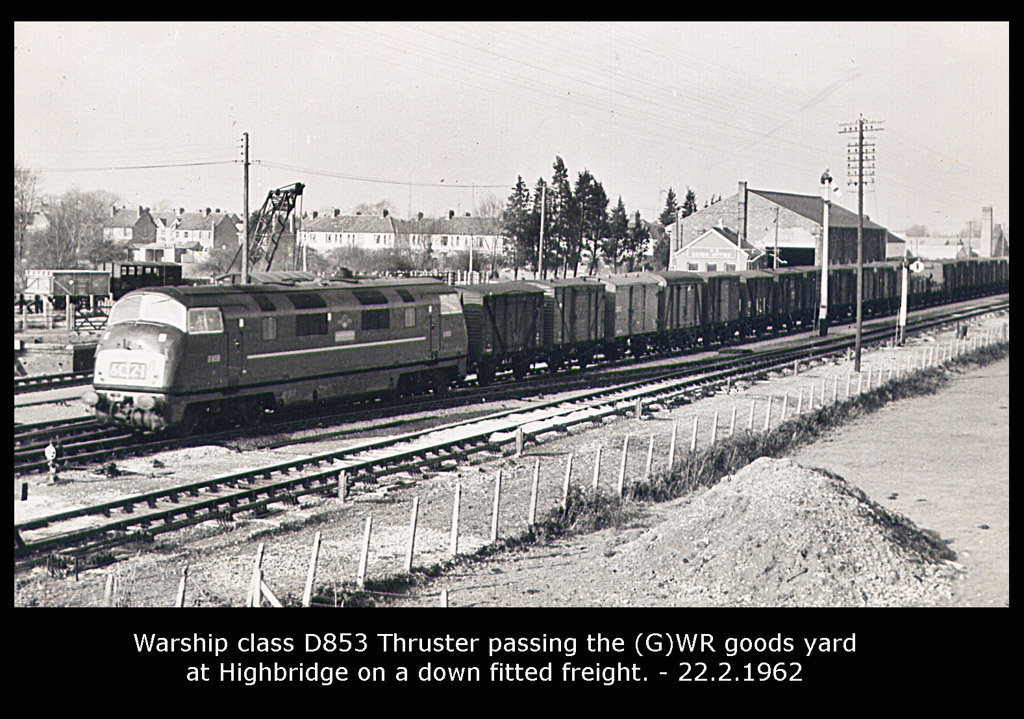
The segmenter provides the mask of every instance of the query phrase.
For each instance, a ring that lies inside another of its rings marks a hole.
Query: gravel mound
[[[956,557],[936,535],[920,530],[908,518],[885,509],[843,478],[820,470],[806,468],[788,459],[761,458],[710,488],[686,500],[670,518],[619,549],[616,558],[625,565],[648,572],[673,585],[681,604],[777,606],[899,606],[932,605],[950,597],[953,582],[962,570],[951,560]]]

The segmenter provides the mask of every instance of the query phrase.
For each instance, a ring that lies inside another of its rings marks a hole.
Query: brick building
[[[780,263],[789,266],[803,266],[820,264],[824,200],[818,196],[750,189],[741,180],[736,194],[699,210],[665,228],[670,240],[670,270],[685,270],[687,261],[683,249],[710,229],[720,227],[732,230],[740,244],[746,243],[772,257],[777,246]],[[829,216],[829,264],[851,264],[856,262],[857,215],[832,202]],[[883,261],[886,257],[887,230],[865,217],[863,262]]]
[[[125,207],[119,209],[112,205],[110,216],[104,219],[102,226],[102,235],[105,240],[124,245],[132,245],[137,246],[154,242],[157,234],[157,224],[148,209],[138,205],[137,210]]]

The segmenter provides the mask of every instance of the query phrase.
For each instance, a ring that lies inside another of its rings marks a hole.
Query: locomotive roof
[[[188,307],[234,304],[231,300],[243,300],[251,295],[273,293],[280,294],[307,293],[331,294],[369,288],[383,290],[391,288],[443,294],[452,292],[453,288],[433,278],[416,279],[412,278],[393,278],[387,279],[334,281],[329,283],[319,282],[304,282],[292,284],[267,283],[263,284],[237,285],[163,286],[148,287],[137,291],[166,294]]]

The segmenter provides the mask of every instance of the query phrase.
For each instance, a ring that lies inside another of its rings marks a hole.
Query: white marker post
[[[644,476],[646,480],[649,480],[652,474],[653,456],[655,438],[653,434],[650,437]]]
[[[540,459],[538,456],[535,461],[531,493],[531,498],[529,507],[528,522],[528,527],[532,527],[536,522],[536,511],[538,502],[539,484]]]
[[[692,453],[696,450],[697,442],[698,427],[699,423],[699,417],[695,415],[694,419],[690,447],[690,452]]]
[[[362,590],[365,586],[365,580],[368,562],[368,554],[370,541],[372,521],[372,517],[368,515],[365,520],[363,541],[361,551],[357,577],[357,586]]]
[[[309,607],[311,603],[312,593],[319,552],[321,543],[321,532],[317,531],[314,536],[314,540],[311,553],[303,595],[302,602],[302,607]]]
[[[561,506],[564,511],[568,509],[568,500],[571,477],[573,460],[573,453],[570,452],[568,456],[563,484],[562,502]]]
[[[456,483],[454,495],[452,522],[450,540],[450,548],[449,552],[452,557],[456,556],[458,552],[459,516],[460,509],[461,491],[461,483]]]
[[[596,494],[597,488],[598,490],[601,461],[601,456],[602,448],[600,445],[597,449],[594,466],[593,477],[593,489]]]
[[[673,422],[673,427],[671,435],[668,462],[668,470],[670,474],[674,467],[675,456],[676,452],[676,447],[678,426],[678,422]]]
[[[497,541],[498,537],[500,503],[500,499],[502,486],[502,472],[499,470],[495,479],[494,497],[493,501],[492,512],[491,530],[490,541],[493,543]]]

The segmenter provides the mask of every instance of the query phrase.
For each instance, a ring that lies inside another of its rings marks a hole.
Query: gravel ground
[[[257,543],[265,542],[265,580],[280,598],[300,596],[314,530],[323,531],[323,543],[316,584],[324,596],[355,577],[365,517],[372,513],[373,529],[368,574],[373,578],[401,571],[406,545],[411,497],[420,497],[415,564],[424,567],[447,557],[454,487],[461,484],[462,494],[459,552],[471,552],[488,541],[495,474],[502,469],[503,483],[500,535],[510,536],[525,528],[534,461],[541,460],[539,515],[559,502],[567,455],[574,453],[572,483],[590,487],[597,447],[603,448],[599,483],[606,491],[618,478],[624,435],[631,435],[625,482],[644,474],[649,437],[654,436],[654,470],[666,463],[673,422],[677,428],[678,453],[688,450],[694,418],[699,418],[697,445],[710,443],[712,418],[718,414],[718,437],[728,434],[734,407],[737,432],[747,426],[753,405],[755,429],[763,426],[768,397],[773,397],[770,419],[774,426],[782,417],[782,395],[788,396],[788,416],[807,402],[808,390],[814,387],[816,405],[836,391],[843,398],[852,362],[836,360],[774,374],[762,382],[737,384],[714,396],[673,409],[657,411],[643,419],[624,418],[543,437],[520,458],[481,454],[449,471],[398,477],[357,501],[341,504],[335,499],[308,497],[297,507],[284,507],[261,519],[240,518],[227,527],[211,523],[163,537],[134,557],[131,548],[119,553],[127,558],[109,567],[87,571],[74,578],[50,578],[42,568],[14,577],[16,605],[95,606],[101,604],[107,573],[117,574],[120,600],[133,606],[166,606],[172,602],[182,567],[189,565],[187,605],[242,605]],[[349,439],[267,451],[240,453],[225,447],[192,448],[117,463],[130,477],[104,479],[87,472],[69,473],[72,483],[52,488],[37,478],[28,502],[15,502],[15,520],[153,488],[212,476],[349,444]],[[540,594],[504,575],[538,553],[552,553],[560,563],[558,573],[566,587],[564,603],[641,605],[648,602],[642,583],[629,578],[608,590],[607,599],[590,596],[588,580],[568,571],[581,566],[574,554],[598,541],[617,554],[645,531],[640,525],[622,532],[607,531],[524,552],[505,553],[507,565],[485,563],[489,584],[508,587],[501,601],[482,600],[475,603],[515,605],[520,592],[535,604],[543,604]],[[921,348],[952,339],[950,332],[916,339],[900,350],[875,348],[864,353],[863,370],[887,369],[898,358],[917,358]],[[658,522],[669,505],[640,508],[642,527]],[[441,583],[416,591],[422,603],[434,603]],[[784,602],[785,590],[811,581],[802,574],[778,590],[773,601]],[[678,590],[668,583],[659,589],[666,603],[679,603]],[[454,581],[477,570],[459,567],[440,581]],[[759,601],[738,584],[728,594]],[[837,560],[827,565],[837,573],[852,572]],[[461,589],[452,597],[452,604],[467,604]],[[879,603],[904,601],[879,592]],[[993,318],[985,323],[996,327],[1006,320]],[[779,575],[790,565],[779,559]],[[654,572],[655,585],[668,580]],[[449,413],[433,420],[454,419]]]

